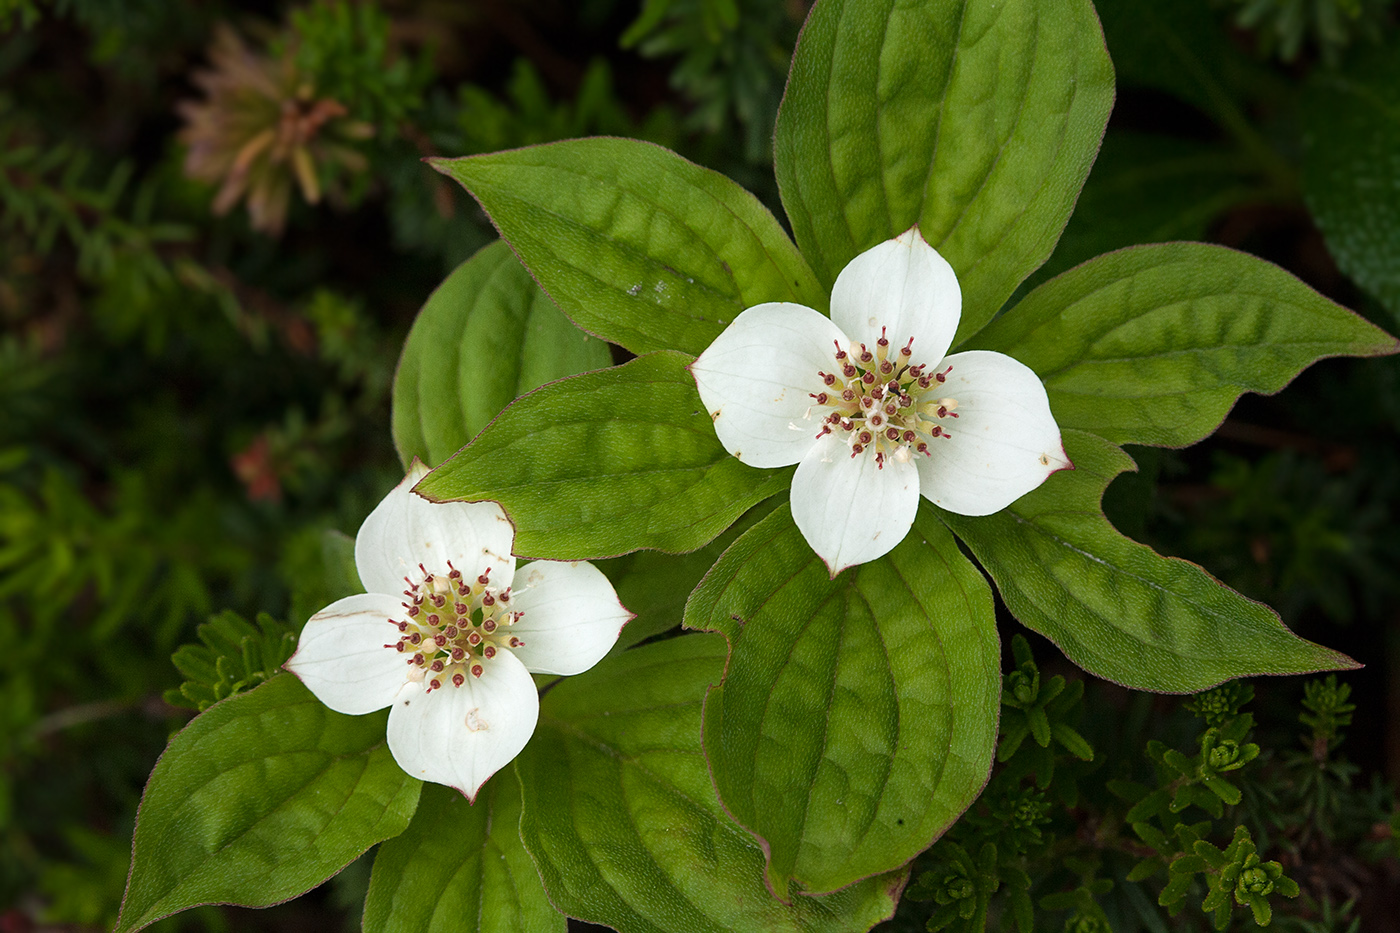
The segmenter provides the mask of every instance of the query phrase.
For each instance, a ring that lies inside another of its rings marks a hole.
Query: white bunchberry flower
[[[1028,367],[1004,354],[977,350],[946,355],[961,319],[961,292],[951,266],[922,237],[916,227],[855,257],[838,275],[830,298],[831,318],[795,302],[764,303],[744,310],[690,367],[722,445],[745,464],[767,468],[798,464],[790,492],[793,521],[833,575],[850,566],[873,560],[894,548],[912,526],[921,494],[943,509],[965,515],[991,515],[1038,486],[1053,472],[1070,467],[1042,382]]]
[[[631,614],[620,603],[608,579],[587,562],[535,561],[516,570],[512,525],[497,503],[433,503],[410,491],[428,470],[416,460],[408,475],[366,518],[355,539],[355,561],[366,593],[343,598],[310,617],[287,667],[330,709],[356,716],[391,706],[387,730],[388,744],[397,763],[413,777],[454,787],[472,800],[483,783],[524,749],[537,723],[539,703],[531,672],[570,675],[588,670],[610,650]]]

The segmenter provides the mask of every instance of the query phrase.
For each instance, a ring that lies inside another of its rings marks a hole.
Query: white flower
[[[432,503],[410,491],[428,470],[416,461],[408,475],[368,516],[355,538],[355,561],[367,593],[343,598],[315,614],[305,625],[296,652],[286,665],[328,708],[355,716],[391,706],[387,730],[388,744],[397,763],[412,777],[452,786],[472,800],[483,783],[522,751],[537,724],[539,700],[530,672],[570,675],[590,669],[610,650],[631,614],[620,603],[608,579],[588,562],[537,561],[524,566],[516,578],[512,526],[497,503]]]
[[[745,464],[766,468],[798,464],[791,488],[791,510],[797,526],[834,576],[847,567],[872,560],[892,550],[911,528],[921,494],[943,509],[965,515],[991,515],[1038,486],[1053,472],[1070,467],[1040,379],[1025,365],[1001,353],[976,350],[946,355],[959,324],[962,297],[953,269],[922,237],[916,227],[855,257],[838,275],[831,297],[831,318],[797,303],[765,303],[744,310],[690,367],[722,445]]]

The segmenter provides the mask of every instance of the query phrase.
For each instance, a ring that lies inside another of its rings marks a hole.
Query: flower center
[[[951,436],[942,424],[947,418],[957,418],[957,399],[937,396],[953,366],[936,373],[928,372],[927,364],[911,364],[913,337],[894,353],[883,329],[873,352],[863,344],[844,349],[835,341],[836,372],[817,372],[827,389],[811,395],[817,408],[826,409],[818,437],[841,432],[854,457],[873,449],[877,466],[882,469],[887,456],[906,463],[914,452],[930,455],[928,445],[934,438]]]
[[[467,676],[482,677],[485,665],[502,649],[522,646],[523,641],[508,631],[524,614],[509,609],[510,589],[498,590],[490,586],[490,568],[469,583],[448,561],[449,572],[446,576],[431,574],[420,564],[424,577],[418,584],[405,576],[409,588],[404,591],[406,616],[403,620],[388,620],[402,633],[397,642],[384,645],[408,656],[409,680],[428,683],[427,693],[449,684],[458,688],[466,683]]]

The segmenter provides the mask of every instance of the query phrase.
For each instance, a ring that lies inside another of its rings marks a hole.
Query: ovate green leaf
[[[571,374],[612,365],[607,344],[576,329],[540,290],[503,241],[484,248],[454,270],[432,294],[418,316],[403,348],[393,390],[393,435],[405,468],[415,456],[433,467],[464,445],[514,398],[545,383]]]
[[[581,327],[638,354],[670,348],[698,355],[744,308],[767,301],[792,301],[823,308],[826,298],[807,265],[770,212],[736,183],[658,146],[635,140],[593,137],[465,158],[432,160],[435,168],[458,181],[477,199],[550,297]]]
[[[758,470],[744,465],[722,448],[687,367],[692,358],[679,353],[663,352],[640,357],[622,366],[561,380],[518,399],[465,448],[423,480],[416,490],[436,500],[498,500],[516,528],[515,552],[522,556],[565,559],[591,559],[647,548],[677,552],[692,550],[709,542],[750,506],[785,487],[791,471]]]
[[[543,698],[538,732],[517,763],[524,791],[523,840],[538,864],[551,901],[569,915],[631,933],[859,933],[891,914],[908,872],[901,869],[824,896],[797,895],[787,904],[773,897],[764,885],[764,855],[752,837],[728,818],[715,797],[700,742],[701,708],[706,686],[721,678],[726,648],[719,636],[687,635],[627,651],[582,675],[562,681]]]
[[[191,906],[218,903],[265,907],[298,895],[329,878],[372,845],[403,832],[412,817],[421,785],[398,768],[385,744],[385,712],[353,718],[328,710],[290,674],[283,674],[250,691],[214,705],[173,738],[151,775],[138,814],[130,873],[117,932],[129,933]]]
[[[1382,302],[1400,320],[1400,43],[1393,35],[1387,46],[1362,51],[1341,72],[1317,68],[1305,94],[1303,111],[1305,153],[1303,181],[1307,202],[1339,267]]]
[[[904,541],[887,556],[831,578],[782,506],[739,539],[704,580],[687,605],[686,625],[723,632],[732,648],[723,686],[711,691],[705,706],[705,745],[717,789],[729,813],[764,841],[771,887],[784,894],[792,880],[808,891],[827,892],[904,864],[931,844],[975,798],[987,779],[995,738],[1001,678],[992,600],[987,583],[927,508]]]
[[[426,786],[411,825],[402,834],[384,844],[376,855],[364,912],[363,933],[565,933],[566,919],[549,904],[534,865],[519,839],[520,787],[513,768],[505,768],[489,781],[473,806],[456,790],[432,783]]]
[[[1134,465],[1124,451],[1092,434],[1066,430],[1064,444],[1076,468],[1052,475],[1043,485],[1001,512],[981,518],[939,513],[992,576],[1007,607],[1023,624],[1053,640],[1070,659],[1094,675],[1137,689],[1179,693],[1196,692],[1232,678],[1262,674],[1288,674],[1357,667],[1347,656],[1296,637],[1272,610],[1229,589],[1192,562],[1162,556],[1118,533],[1103,515],[1099,500],[1112,477]]]
[[[963,314],[958,340],[974,333],[993,316],[1019,283],[1050,255],[1098,150],[1113,98],[1113,70],[1089,0],[924,0],[920,2],[823,0],[813,8],[797,48],[776,128],[775,164],[783,202],[802,252],[828,287],[850,258],[918,223],[925,238],[953,265],[963,292]]]
[[[1214,245],[1175,243],[1126,249],[1094,259],[1038,287],[975,338],[976,345],[1009,354],[1034,369],[1044,382],[1059,425],[1091,431],[1114,442],[1184,447],[1213,432],[1242,392],[1275,393],[1315,360],[1336,355],[1372,355],[1396,352],[1397,341],[1357,315],[1328,300],[1280,268],[1246,254]]]

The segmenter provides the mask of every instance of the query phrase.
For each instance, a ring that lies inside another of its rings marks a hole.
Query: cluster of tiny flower
[[[397,642],[384,645],[403,653],[414,652],[407,662],[410,666],[409,679],[419,682],[427,680],[427,693],[448,683],[461,688],[468,675],[480,678],[484,672],[484,663],[495,657],[500,648],[520,648],[525,642],[508,631],[524,613],[509,609],[510,587],[495,592],[490,586],[490,566],[471,583],[465,582],[462,573],[448,561],[449,572],[446,577],[429,572],[420,564],[424,576],[420,584],[404,576],[409,588],[404,591],[407,618],[402,620],[388,619],[402,635]]]
[[[816,406],[828,408],[818,439],[837,430],[844,432],[853,458],[874,446],[877,468],[883,468],[887,456],[907,463],[912,451],[929,456],[928,441],[952,436],[938,420],[960,417],[955,410],[958,403],[954,398],[929,398],[930,390],[945,383],[952,368],[951,364],[940,372],[928,372],[927,364],[911,364],[913,337],[893,356],[883,327],[873,354],[863,342],[847,351],[835,340],[838,373],[817,372],[828,390],[809,394]]]

